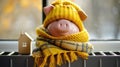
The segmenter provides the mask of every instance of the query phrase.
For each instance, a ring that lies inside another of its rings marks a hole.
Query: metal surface
[[[118,52],[114,52],[110,51],[108,52],[98,51],[100,52],[95,52],[91,53],[88,60],[84,60],[80,58],[76,61],[72,63],[67,63],[62,65],[61,67],[120,67],[120,54],[119,50]],[[0,60],[3,60],[1,61],[0,62],[0,67],[33,67],[34,65],[34,60],[32,56],[30,55],[21,55],[17,52],[11,51],[13,52],[6,52],[2,51],[1,53],[0,51]]]
[[[94,47],[94,48],[93,52],[104,51],[120,51],[120,41],[90,41],[90,43],[92,43]],[[13,51],[18,52],[18,42],[16,41],[0,41],[0,52],[3,51],[11,51],[9,52]],[[33,47],[30,49],[34,49],[35,47],[35,42],[33,41],[31,46]]]
[[[120,67],[120,41],[92,41],[90,42],[94,45],[94,49],[95,48],[93,52],[88,55],[90,55],[88,59],[89,60],[84,60],[80,58],[74,62],[72,63],[67,63],[62,65],[61,67]],[[1,59],[0,63],[0,67],[33,67],[34,65],[34,60],[32,56],[30,55],[20,55],[18,52],[18,42],[16,41],[0,41],[0,61]],[[34,42],[32,42],[32,49],[36,48],[35,47],[34,44],[36,43]]]

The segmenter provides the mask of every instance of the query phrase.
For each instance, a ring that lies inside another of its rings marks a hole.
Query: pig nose
[[[69,24],[65,22],[62,20],[58,22],[58,30],[62,32],[68,32],[69,28]]]
[[[60,23],[59,26],[61,28],[67,28],[68,26],[68,24],[66,23]]]

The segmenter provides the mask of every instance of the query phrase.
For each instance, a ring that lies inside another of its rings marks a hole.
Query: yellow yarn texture
[[[89,39],[89,35],[87,31],[84,27],[83,22],[86,18],[87,17],[83,10],[78,6],[72,2],[68,0],[56,0],[51,4],[54,6],[53,8],[50,12],[46,17],[43,23],[44,24],[36,28],[36,32],[37,36],[36,41],[36,47],[37,47],[33,52],[33,56],[35,60],[35,67],[56,67],[57,65],[60,66],[65,63],[68,62],[74,62],[79,57],[84,58],[82,59],[87,59],[88,57],[88,53],[92,51],[93,47],[92,44],[88,43]],[[64,36],[56,37],[53,36],[48,33],[46,29],[48,25],[54,21],[59,20],[61,19],[66,19],[71,21],[75,24],[77,25],[80,30],[80,32]]]
[[[86,19],[86,15],[84,13],[81,8],[80,8],[75,4],[72,2],[68,0],[57,0],[51,4],[54,6],[52,10],[50,12],[46,17],[44,21],[44,24],[43,24],[46,29],[47,25],[48,25],[53,21],[61,19],[66,19],[71,21],[76,24],[79,28],[81,30],[85,29],[84,28],[82,21]]]
[[[68,62],[72,62],[76,60],[77,60],[78,57],[80,57],[84,59],[87,59],[88,57],[88,53],[92,51],[93,47],[92,44],[88,43],[88,34],[86,30],[84,30],[78,33],[66,36],[58,37],[54,37],[47,33],[46,29],[42,26],[41,26],[36,29],[37,35],[38,36],[36,40],[36,44],[37,50],[33,51],[33,56],[35,59],[35,66],[42,67],[46,66],[47,67],[56,67],[56,65],[62,66],[61,65],[64,63]]]

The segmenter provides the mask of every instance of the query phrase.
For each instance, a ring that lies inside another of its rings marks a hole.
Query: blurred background
[[[7,40],[5,39],[9,40],[18,39],[21,32],[26,32],[31,36],[34,38],[35,38],[35,28],[42,23],[42,0],[0,0],[0,39]]]
[[[42,13],[43,6],[47,5],[51,5],[49,4],[55,0],[0,0],[0,40],[16,40],[18,39],[21,32],[27,32],[31,37],[35,39],[36,37],[35,28],[41,24],[42,24],[43,20],[43,11]],[[85,11],[88,16],[84,23],[85,27],[88,31],[90,35],[90,40],[120,40],[120,0],[71,0],[73,1],[78,5]]]

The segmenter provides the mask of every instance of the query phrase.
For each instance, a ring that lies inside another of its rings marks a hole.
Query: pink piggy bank
[[[92,44],[88,43],[89,39],[89,36],[87,31],[84,27],[83,22],[87,17],[83,10],[78,6],[72,2],[67,0],[54,0],[56,1],[52,3],[52,5],[44,7],[44,12],[46,16],[46,17],[42,25],[36,28],[37,37],[36,40],[36,44],[35,44],[37,48],[33,51],[33,57],[35,57],[35,61],[38,66],[41,67],[56,67],[56,65],[62,66],[60,65],[63,64],[64,61],[72,62],[78,59],[76,58],[79,57],[80,57],[84,59],[87,59],[89,55],[90,54],[87,54],[91,52],[93,48]],[[50,66],[47,66],[48,65]]]
[[[57,36],[56,37],[60,36],[64,36],[68,35],[79,32],[79,30],[77,26],[75,24],[68,20],[64,19],[60,19],[60,20],[53,21],[53,22],[49,24],[47,28],[49,33],[53,36]]]
[[[51,34],[51,35],[56,37],[69,35],[72,34],[79,32],[80,32],[80,31],[76,24],[75,25],[72,21],[65,19],[60,19],[53,21],[47,26],[47,31],[48,29],[49,34]],[[52,4],[51,6],[48,6],[44,8],[44,11],[46,15],[53,9],[53,8]]]

